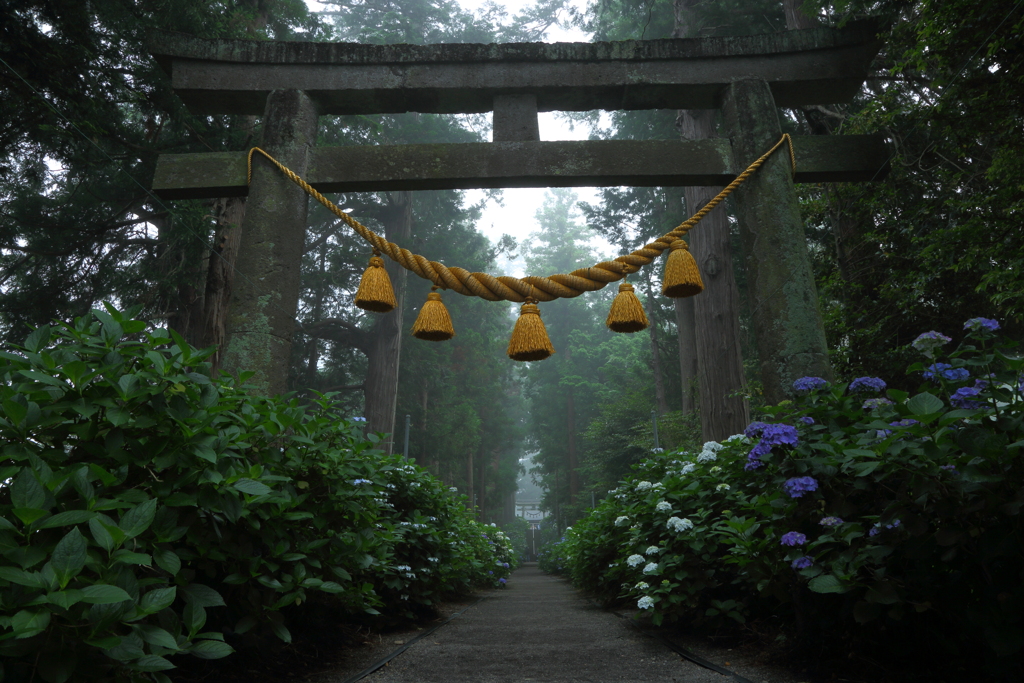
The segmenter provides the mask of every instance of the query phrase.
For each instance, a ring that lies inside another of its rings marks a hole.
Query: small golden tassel
[[[650,325],[642,305],[635,293],[632,284],[623,282],[619,286],[619,293],[614,299],[606,321],[606,326],[615,332],[626,333],[634,333],[645,329]]]
[[[364,272],[355,299],[355,305],[365,310],[381,313],[388,313],[398,305],[389,276],[384,266],[383,260],[376,249],[367,268]]]
[[[451,339],[455,334],[451,318],[442,300],[441,296],[434,287],[428,295],[427,300],[423,305],[412,328],[412,335],[420,340],[435,341],[445,341]]]
[[[548,336],[537,305],[533,298],[528,298],[521,308],[521,313],[515,325],[507,352],[509,358],[516,361],[536,361],[545,359],[555,352]]]
[[[696,261],[688,249],[687,242],[677,238],[670,246],[671,250],[665,265],[663,280],[663,294],[668,297],[679,298],[693,296],[702,292],[704,287]]]

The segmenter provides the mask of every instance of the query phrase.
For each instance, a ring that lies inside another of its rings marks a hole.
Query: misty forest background
[[[987,0],[890,0],[825,3],[797,0],[593,0],[582,11],[564,0],[543,0],[514,13],[493,2],[474,15],[450,0],[362,0],[324,3],[328,12],[312,15],[301,0],[9,0],[0,14],[0,337],[19,343],[33,326],[83,315],[102,301],[145,307],[143,315],[201,347],[222,343],[231,282],[246,275],[232,269],[244,199],[160,202],[146,191],[160,153],[244,150],[260,138],[258,117],[190,115],[172,93],[168,79],[144,48],[146,31],[156,28],[212,38],[383,43],[539,41],[556,24],[583,29],[596,40],[744,35],[843,22],[869,14],[885,17],[884,46],[859,97],[850,105],[781,111],[784,129],[793,134],[885,133],[893,149],[892,171],[879,183],[798,186],[836,376],[876,375],[898,386],[910,359],[905,346],[924,330],[938,330],[959,339],[963,320],[980,315],[1000,319],[1009,339],[1022,337],[1024,166],[1023,2]],[[722,427],[700,417],[701,387],[718,368],[693,345],[694,305],[660,297],[659,268],[647,268],[634,280],[653,325],[643,333],[617,336],[603,327],[613,289],[543,305],[543,316],[557,353],[545,362],[517,365],[504,356],[517,307],[449,294],[446,298],[458,335],[448,344],[421,343],[402,333],[396,427],[411,415],[411,456],[449,484],[474,495],[484,521],[510,522],[521,456],[534,451],[535,473],[562,525],[576,518],[654,447],[650,413],[658,413],[663,447],[694,447]],[[537,216],[524,216],[521,231],[493,243],[475,228],[482,210],[460,191],[356,193],[330,197],[376,231],[403,220],[412,234],[403,246],[434,260],[500,275],[500,264],[519,258],[532,275],[564,272],[618,255],[598,252],[593,242],[600,236],[622,255],[672,228],[697,209],[682,188],[608,188],[595,204],[581,203],[573,190],[551,189]],[[370,249],[333,216],[314,204],[306,237],[301,301],[289,383],[299,397],[334,391],[349,415],[363,415],[369,361],[386,340],[381,318],[350,305]],[[320,118],[320,146],[488,141],[489,116],[403,115]],[[671,139],[692,134],[695,113],[660,110],[615,113],[602,121],[598,112],[563,115],[598,139]],[[745,420],[762,405],[738,239],[727,254],[740,304],[733,319],[704,324],[696,333],[714,335],[734,324],[722,343],[740,351],[745,375],[737,401]],[[402,303],[407,329],[430,285],[411,277]]]

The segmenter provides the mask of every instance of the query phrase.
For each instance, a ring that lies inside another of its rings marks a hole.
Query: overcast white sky
[[[509,234],[521,241],[538,227],[533,217],[542,204],[546,188],[508,188],[502,191],[502,205],[492,199],[487,199],[478,229],[495,242],[504,234]],[[588,128],[576,126],[574,130],[554,112],[539,113],[539,128],[541,140],[586,140],[590,133]],[[589,42],[590,35],[575,29],[567,30],[557,26],[551,28],[545,37],[545,42]],[[497,265],[507,274],[523,276],[521,261],[512,262],[505,261]],[[580,200],[593,203],[597,201],[597,188],[575,188]],[[502,3],[513,16],[519,9],[535,4],[527,0],[512,0]],[[594,249],[605,258],[614,258],[611,245],[602,240]],[[483,190],[471,190],[466,193],[469,204],[479,202],[487,196]],[[483,4],[483,0],[457,0],[464,8],[476,12]],[[312,11],[321,11],[325,6],[315,0],[305,0]],[[589,0],[573,0],[573,4],[581,10],[587,5]]]

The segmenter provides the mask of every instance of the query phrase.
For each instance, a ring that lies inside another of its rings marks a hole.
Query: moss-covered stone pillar
[[[824,331],[797,197],[792,180],[788,149],[781,149],[733,193],[743,246],[748,287],[764,392],[769,402],[776,403],[791,396],[793,381],[803,376],[832,377]],[[736,168],[744,168],[773,146],[782,136],[776,105],[768,85],[764,80],[746,80],[733,83],[726,88],[722,103],[725,132],[730,139]]]
[[[223,365],[229,372],[255,371],[252,380],[258,393],[272,395],[286,392],[295,314],[299,293],[301,262],[304,247],[308,201],[306,193],[257,153],[253,158],[253,174],[246,205],[228,323],[228,340]],[[305,176],[316,140],[318,114],[314,103],[303,91],[278,89],[269,95],[262,124],[262,138],[259,146],[300,176]]]

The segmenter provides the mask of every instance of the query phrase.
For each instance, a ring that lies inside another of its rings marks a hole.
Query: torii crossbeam
[[[849,102],[858,92],[880,44],[874,22],[854,22],[842,29],[820,28],[746,37],[626,41],[609,43],[390,45],[204,40],[177,34],[153,34],[148,47],[171,77],[174,89],[195,114],[263,114],[263,147],[322,192],[469,188],[638,185],[671,186],[724,184],[777,140],[781,132],[776,108]],[[232,331],[246,331],[244,344],[233,334],[226,355],[235,367],[259,369],[267,393],[283,392],[296,307],[307,202],[305,194],[263,160],[255,162],[252,184],[245,183],[245,152],[160,156],[152,189],[167,199],[249,195],[238,267],[259,289],[240,283],[232,302]],[[774,263],[764,279],[749,261],[761,353],[776,367],[764,384],[774,386],[828,363],[788,160],[774,159],[734,195],[745,243],[757,249],[757,261]],[[692,141],[539,141],[538,111],[721,108],[727,139]],[[315,148],[318,116],[324,114],[493,112],[493,143]],[[881,136],[796,136],[797,183],[878,180],[886,173],[888,153]],[[780,278],[788,283],[784,297],[767,293]]]

